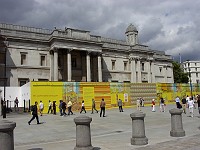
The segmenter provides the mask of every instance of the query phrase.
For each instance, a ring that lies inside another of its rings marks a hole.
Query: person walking
[[[186,109],[187,105],[186,107],[187,103],[185,96],[182,98],[182,101],[183,113],[187,114],[186,113]]]
[[[92,113],[90,114],[93,114],[93,110],[95,110],[98,114],[98,110],[96,108],[96,104],[94,99],[92,99]]]
[[[141,101],[139,97],[136,102],[137,108],[137,110],[141,111]]]
[[[42,116],[43,115],[44,105],[42,101],[41,100],[39,106],[40,116]]]
[[[102,100],[100,104],[101,111],[100,112],[100,118],[102,115],[103,112],[103,117],[105,117],[105,108],[106,104],[103,98],[102,99]]]
[[[62,103],[62,109],[63,113],[62,111],[63,116],[64,116],[68,115],[66,113],[66,102],[64,100]]]
[[[120,98],[118,101],[119,112],[123,112],[122,104],[122,100]]]
[[[160,100],[160,112],[165,112],[165,101],[162,97]]]
[[[72,103],[70,99],[67,104],[68,110],[68,114],[69,116],[71,112],[71,115],[73,115],[72,108]]]
[[[82,104],[82,105],[80,113],[82,113],[83,110],[85,113],[86,113],[84,101],[83,99]]]
[[[200,115],[200,95],[198,95],[197,100],[198,110]]]
[[[62,105],[63,101],[61,100],[60,99],[59,108],[60,116],[64,115],[62,113]]]
[[[153,112],[157,111],[155,109],[155,99],[152,99],[152,112]]]
[[[32,117],[30,121],[28,121],[29,126],[30,125],[32,121],[36,118],[37,122],[37,124],[40,124],[38,116],[38,109],[37,108],[38,102],[35,102],[35,106],[34,104],[31,108],[32,113]]]
[[[16,98],[14,101],[14,107],[16,112],[16,108],[18,112],[19,110],[19,106],[18,108],[19,101],[17,97]]]
[[[178,95],[175,100],[177,108],[179,109],[183,108],[182,107],[180,103],[180,99]]]
[[[195,116],[194,115],[194,102],[192,98],[190,98],[190,100],[188,102],[188,106],[191,117]]]
[[[52,103],[49,99],[49,104],[48,113],[48,115],[50,111],[52,114]]]
[[[53,114],[56,115],[56,108],[57,104],[56,106],[56,101],[53,101]]]

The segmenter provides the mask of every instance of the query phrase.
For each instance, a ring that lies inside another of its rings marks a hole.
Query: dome
[[[130,24],[127,28],[125,33],[129,32],[133,32],[137,31],[136,27],[134,25]]]

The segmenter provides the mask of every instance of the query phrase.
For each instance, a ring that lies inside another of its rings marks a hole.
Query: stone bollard
[[[92,120],[93,119],[84,115],[81,115],[81,116],[74,118],[74,121],[76,125],[76,148],[75,146],[74,150],[93,150],[93,146],[91,144],[91,139],[90,124]]]
[[[185,131],[183,130],[182,119],[182,110],[180,109],[175,108],[170,110],[169,111],[171,115],[171,127],[170,136],[175,137],[180,137],[185,136]]]
[[[16,123],[14,122],[9,121],[5,120],[1,120],[0,123],[0,150],[14,150],[14,140],[13,131],[16,126]]]
[[[135,112],[131,114],[130,115],[131,119],[132,117],[132,133],[131,144],[134,145],[144,145],[148,144],[148,139],[145,135],[145,129],[144,120],[145,114],[139,111],[137,111]]]

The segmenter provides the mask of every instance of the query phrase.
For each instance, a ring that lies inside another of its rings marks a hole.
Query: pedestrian
[[[36,118],[37,122],[37,124],[40,124],[38,116],[38,111],[37,107],[38,103],[36,100],[35,105],[31,106],[32,116],[31,120],[29,121],[28,122],[29,126],[30,125],[32,121]]]
[[[63,101],[61,100],[60,99],[59,108],[60,116],[64,115],[62,113],[62,105]]]
[[[16,108],[18,112],[19,110],[18,106],[19,102],[18,98],[16,97],[14,101],[14,107],[16,112]]]
[[[123,112],[122,104],[122,100],[120,99],[119,98],[118,103],[119,111],[122,112]]]
[[[152,112],[153,112],[157,111],[155,109],[155,99],[152,99]]]
[[[198,95],[197,99],[198,109],[200,115],[200,95]]]
[[[41,100],[39,106],[40,116],[42,116],[43,115],[44,105],[42,101]]]
[[[165,101],[161,96],[160,103],[160,112],[165,112]]]
[[[50,111],[52,114],[52,103],[49,99],[49,104],[48,113],[48,115]]]
[[[175,100],[177,108],[179,109],[183,108],[182,107],[180,103],[180,99],[178,95]]]
[[[92,113],[90,114],[93,114],[93,110],[95,110],[98,114],[98,110],[96,108],[96,104],[94,99],[92,99]]]
[[[53,114],[56,115],[56,108],[57,104],[56,106],[56,101],[53,101]]]
[[[103,112],[103,117],[105,117],[105,108],[106,104],[103,98],[102,99],[102,100],[100,104],[101,111],[100,112],[100,118],[102,115]]]
[[[144,100],[141,96],[140,101],[141,108],[142,107],[144,107]]]
[[[191,98],[187,95],[186,99],[186,103],[188,103],[188,102],[190,99]]]
[[[188,106],[191,117],[195,116],[194,115],[194,102],[192,98],[190,98],[190,100],[188,102]]]
[[[136,105],[137,109],[137,110],[141,111],[141,106],[140,108],[141,104],[141,101],[139,97],[136,102],[137,107]]]
[[[186,113],[187,103],[185,96],[183,96],[182,101],[183,113],[187,114]]]
[[[73,115],[72,108],[72,103],[70,99],[67,104],[68,110],[68,114],[69,116],[71,112],[71,115]]]
[[[64,100],[62,103],[62,109],[63,113],[62,111],[63,116],[64,116],[68,115],[66,113],[66,102]]]
[[[86,113],[84,101],[83,99],[82,104],[82,105],[80,113],[82,113],[83,110],[85,113]]]

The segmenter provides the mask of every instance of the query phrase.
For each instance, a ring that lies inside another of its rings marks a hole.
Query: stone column
[[[54,49],[54,81],[58,81],[58,50],[56,49]]]
[[[102,82],[102,70],[101,61],[101,57],[102,56],[98,55],[98,82]]]
[[[93,148],[93,146],[91,144],[91,139],[90,124],[92,120],[93,119],[84,115],[81,115],[81,116],[74,118],[74,121],[76,125],[76,145],[74,149],[75,150],[92,150]]]
[[[131,58],[131,83],[136,83],[136,68],[135,70],[136,66],[135,63],[135,59],[133,58]]]
[[[63,77],[64,81],[68,81],[67,78],[68,73],[67,68],[67,57],[66,53],[64,53],[63,58],[64,63],[63,64]]]
[[[168,75],[166,68],[167,70],[167,66],[165,66],[163,67],[164,71],[164,83],[165,83],[169,82],[167,80],[167,73]]]
[[[148,78],[148,83],[152,83],[151,78],[151,74],[150,61],[147,61],[147,66]]]
[[[142,113],[144,112],[137,111],[135,112],[131,114],[130,115],[131,119],[132,117],[132,133],[131,144],[134,145],[144,145],[148,144],[148,139],[145,135],[145,131],[144,118],[146,114]]]
[[[71,64],[71,52],[70,54],[71,50],[69,50],[67,54],[67,59],[68,63],[67,61],[68,67],[68,80],[70,83],[71,80],[72,74],[72,70],[71,67],[72,69]]]
[[[155,83],[155,65],[153,61],[151,63],[151,77],[152,83]]]
[[[54,55],[52,49],[50,52],[50,81],[54,81]]]
[[[139,58],[137,62],[137,66],[138,78],[138,83],[141,83],[141,65],[140,60]]]
[[[0,150],[14,150],[14,140],[13,131],[16,126],[16,123],[14,122],[9,121],[5,120],[1,120],[0,123]]]
[[[87,82],[91,82],[91,74],[90,61],[90,54],[88,51],[86,57],[86,61],[87,65],[86,63],[87,71]]]
[[[176,108],[169,110],[169,111],[171,115],[171,127],[170,136],[175,137],[181,137],[185,136],[185,131],[183,130],[182,119],[182,110]]]

